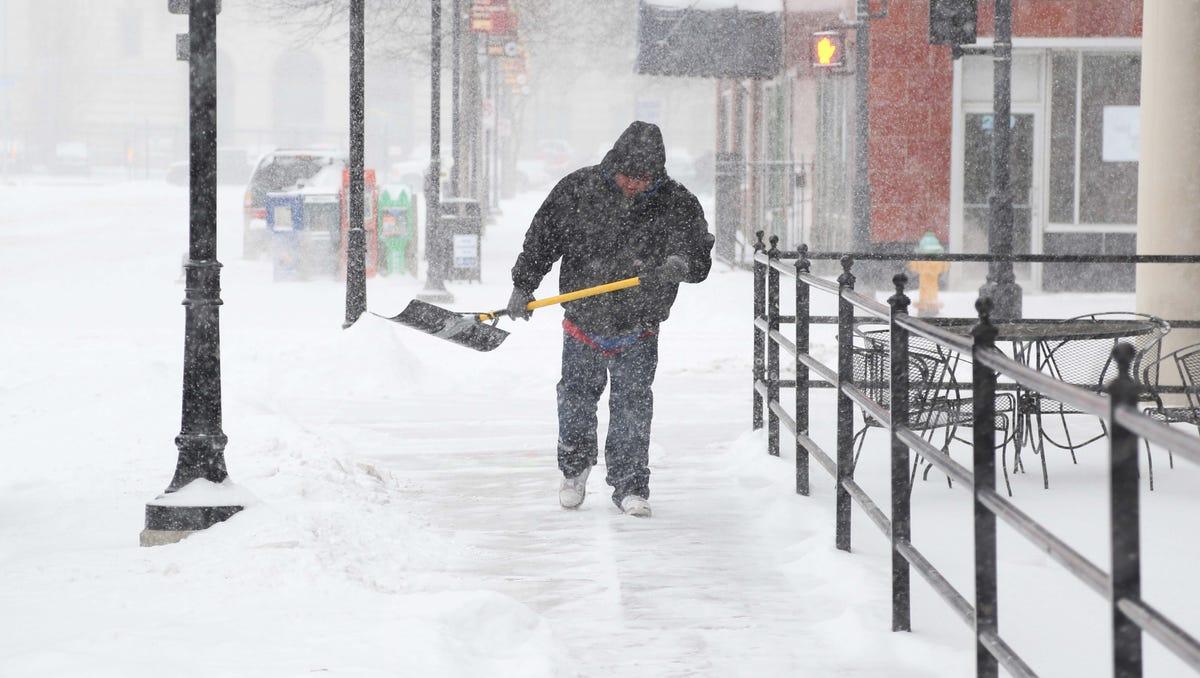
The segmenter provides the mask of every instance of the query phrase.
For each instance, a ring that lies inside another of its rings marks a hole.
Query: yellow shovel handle
[[[638,286],[641,278],[633,277],[568,293],[533,301],[527,304],[527,309],[531,311],[540,308],[564,303]],[[478,320],[487,322],[491,320],[496,316],[489,314],[479,314]]]
[[[555,305],[637,286],[640,284],[640,278],[634,277],[622,280],[568,293],[533,301],[527,305],[527,309],[531,311],[540,308]]]

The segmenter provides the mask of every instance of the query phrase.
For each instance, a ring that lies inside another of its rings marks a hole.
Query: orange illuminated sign
[[[827,31],[812,34],[812,48],[813,66],[819,68],[840,68],[845,66],[845,54],[844,35],[836,31]]]

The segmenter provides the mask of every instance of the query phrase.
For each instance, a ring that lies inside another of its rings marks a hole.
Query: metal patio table
[[[1158,331],[1159,327],[1152,319],[1098,319],[1076,318],[1067,320],[1033,319],[994,322],[998,333],[995,341],[1013,344],[1013,358],[1026,365],[1041,370],[1054,366],[1054,351],[1064,342],[1099,340],[1117,340],[1148,335]],[[1074,460],[1074,447],[1067,429],[1068,444],[1064,446],[1045,434],[1041,421],[1039,394],[1017,386],[1017,418],[1015,435],[1016,447],[1014,458],[1014,469],[1024,470],[1021,459],[1022,443],[1027,440],[1029,444],[1041,458],[1044,486],[1049,487],[1043,441],[1049,440],[1054,446],[1069,450]],[[977,320],[954,318],[939,322],[952,331],[968,335]],[[1101,391],[1104,384],[1099,380],[1095,383],[1079,383],[1074,385],[1097,392]],[[1097,361],[1111,360],[1110,355],[1106,352],[1096,356]],[[1064,430],[1068,426],[1063,419]]]

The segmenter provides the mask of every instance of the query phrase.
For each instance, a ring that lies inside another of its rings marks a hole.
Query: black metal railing
[[[768,453],[779,456],[781,428],[795,437],[795,491],[808,495],[810,457],[836,480],[835,544],[839,550],[851,549],[851,509],[855,503],[892,544],[892,630],[911,630],[910,570],[915,570],[969,627],[976,631],[976,676],[995,677],[1002,665],[1013,677],[1037,675],[999,634],[997,619],[997,517],[1111,603],[1114,675],[1119,678],[1142,677],[1142,634],[1148,634],[1200,673],[1200,642],[1140,598],[1139,473],[1137,459],[1139,439],[1164,447],[1200,466],[1200,441],[1137,411],[1138,384],[1131,374],[1132,347],[1122,343],[1112,351],[1119,373],[1102,395],[1059,381],[1009,358],[995,348],[997,330],[990,317],[990,300],[982,297],[976,304],[978,319],[969,337],[908,314],[907,279],[902,273],[894,277],[895,291],[886,305],[854,291],[853,257],[841,256],[842,273],[835,282],[813,275],[805,246],[792,254],[779,251],[775,237],[767,249],[760,233],[754,260],[754,428],[766,426]],[[1111,471],[1110,561],[1107,573],[996,491],[996,415],[997,374],[1020,387],[1102,419],[1108,427]],[[967,600],[911,541],[909,456],[914,453],[974,494],[974,602]],[[909,427],[910,339],[914,337],[972,359],[972,467],[966,468]],[[890,431],[890,515],[886,514],[854,478],[853,429],[855,405]],[[853,375],[853,335],[856,313],[887,322],[890,330],[889,407],[871,399]],[[813,289],[837,297],[837,366],[826,366],[809,353],[810,329],[818,319],[810,314],[810,296]],[[837,388],[836,448],[832,454],[811,438],[809,429],[810,389],[823,384]],[[795,316],[780,314],[780,276],[794,279]],[[781,380],[780,350],[794,358],[795,379]],[[782,405],[779,392],[787,387],[795,390],[794,416]],[[785,337],[779,327],[794,322],[794,338]],[[986,260],[987,255],[956,255],[955,260]],[[1173,257],[1159,257],[1165,261],[1140,263],[1180,263]]]

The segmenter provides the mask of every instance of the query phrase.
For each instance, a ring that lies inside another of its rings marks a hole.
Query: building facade
[[[1012,88],[1012,183],[1015,201],[1015,248],[1021,253],[1132,254],[1136,249],[1142,8],[1140,0],[1014,0]],[[716,89],[718,159],[724,158],[741,203],[732,207],[745,244],[758,229],[778,236],[786,248],[804,243],[821,250],[851,250],[855,144],[854,31],[846,25],[857,4],[854,0],[785,0],[781,7],[782,61],[774,77],[719,79]],[[926,233],[932,233],[952,252],[986,252],[991,153],[993,66],[991,56],[971,55],[952,60],[949,46],[929,44],[928,0],[872,2],[868,102],[871,247],[880,251],[910,251]],[[1026,284],[1051,289],[1132,289],[1133,267],[1019,266],[1016,273]],[[842,69],[813,66],[813,33],[830,30],[844,35],[847,61]],[[978,46],[990,46],[994,21],[991,3],[980,2]],[[965,285],[976,285],[984,275],[983,267],[955,266],[951,278]]]

